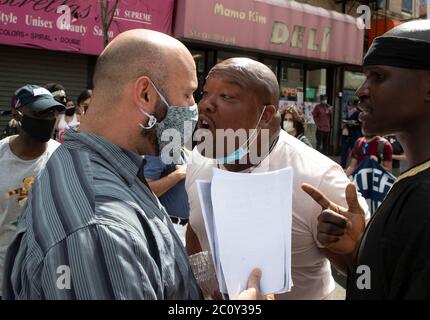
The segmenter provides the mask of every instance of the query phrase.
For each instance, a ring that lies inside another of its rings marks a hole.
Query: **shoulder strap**
[[[353,149],[351,150],[353,150],[353,154],[356,156],[358,156],[357,150],[360,142],[361,138],[358,138],[354,143]]]
[[[381,137],[378,142],[377,150],[378,154],[378,156],[381,162],[385,161],[384,160],[384,151],[385,143],[389,141],[382,137]]]

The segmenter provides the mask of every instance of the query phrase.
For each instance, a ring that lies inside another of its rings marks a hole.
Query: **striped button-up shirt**
[[[9,299],[199,299],[201,294],[189,264],[185,250],[161,204],[148,187],[144,179],[142,158],[97,136],[69,130],[64,137],[64,142],[51,157],[35,184],[29,197],[14,239],[7,253],[4,280],[4,298]]]

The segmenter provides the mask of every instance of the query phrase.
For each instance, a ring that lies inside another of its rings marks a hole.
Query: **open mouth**
[[[202,129],[208,129],[209,131],[210,127],[210,126],[208,122],[204,120],[201,120],[199,128],[200,127]]]
[[[213,129],[214,127],[213,123],[205,116],[199,116],[198,124],[198,128],[200,129],[204,129],[209,130]]]

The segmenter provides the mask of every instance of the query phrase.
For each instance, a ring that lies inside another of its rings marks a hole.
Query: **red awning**
[[[371,23],[371,29],[369,30],[369,34],[368,45],[370,46],[375,38],[382,35],[386,32],[395,27],[401,24],[401,22],[399,21],[388,18],[383,18],[379,19],[373,19]]]

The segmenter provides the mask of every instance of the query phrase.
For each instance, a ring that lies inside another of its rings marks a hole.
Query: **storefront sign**
[[[100,0],[36,0],[32,1],[26,0],[0,0],[0,44],[76,52],[88,54],[99,54],[103,48],[103,31],[100,19]],[[114,15],[113,21],[108,33],[109,39],[113,38],[118,34],[129,29],[142,28],[155,30],[171,34],[172,19],[174,0],[120,0]],[[109,5],[111,8],[115,0],[108,0]],[[67,16],[71,17],[67,23]]]
[[[276,2],[272,0],[261,1],[253,0],[177,0],[177,17],[175,24],[174,33],[176,37],[239,47],[255,49],[334,62],[354,64],[362,64],[364,31],[358,28],[357,20],[351,16],[338,13],[292,1]]]

